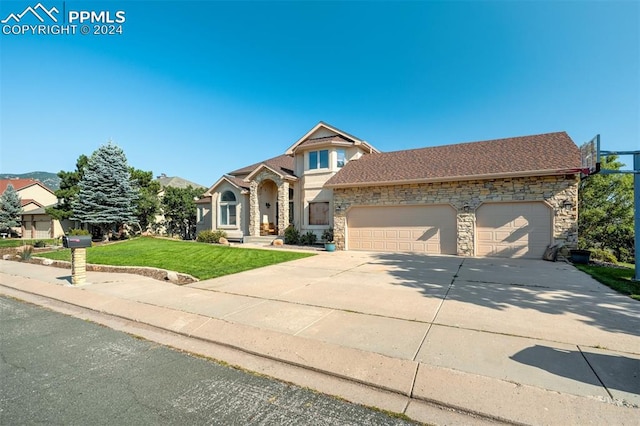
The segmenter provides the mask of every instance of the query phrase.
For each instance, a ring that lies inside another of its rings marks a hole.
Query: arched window
[[[236,219],[236,198],[233,192],[229,191],[225,191],[221,196],[219,221],[221,226],[231,226],[237,224]]]

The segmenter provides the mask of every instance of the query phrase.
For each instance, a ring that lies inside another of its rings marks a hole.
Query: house
[[[161,192],[164,193],[164,188],[169,187],[182,188],[186,188],[190,186],[195,189],[200,188],[207,189],[202,185],[198,184],[177,176],[167,176],[164,172],[155,178],[159,183],[161,187]]]
[[[540,258],[549,244],[560,242],[573,247],[577,242],[577,197],[581,163],[579,149],[566,133],[562,132],[382,153],[367,142],[321,121],[285,151],[283,155],[228,173],[212,185],[198,202],[198,231],[209,229],[224,229],[230,238],[242,239],[262,235],[281,235],[290,223],[302,233],[311,231],[320,236],[325,229],[332,228],[338,250],[402,251],[471,256],[526,257]]]
[[[0,179],[0,194],[3,194],[9,185],[13,186],[21,200],[23,211],[21,219],[21,228],[16,230],[23,238],[36,239],[41,239],[54,238],[64,233],[60,222],[47,214],[44,208],[56,205],[58,200],[53,191],[48,188],[38,180],[27,178],[13,178],[11,179]]]
[[[207,188],[202,185],[198,184],[177,176],[167,176],[164,172],[155,178],[160,185],[160,190],[158,193],[158,199],[161,200],[164,196],[167,187],[170,187],[184,189],[190,187],[194,189],[199,189],[203,191]],[[165,217],[161,210],[159,213],[155,215],[154,223],[150,224],[146,232],[150,232],[155,234],[164,235],[167,231],[164,223],[165,221]]]

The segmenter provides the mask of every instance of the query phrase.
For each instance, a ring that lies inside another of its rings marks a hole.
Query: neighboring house
[[[60,222],[47,214],[44,208],[56,205],[58,200],[53,191],[48,188],[38,180],[27,178],[21,178],[17,179],[0,179],[0,194],[4,193],[9,184],[13,186],[21,200],[23,211],[21,219],[21,228],[16,230],[23,238],[34,239],[42,239],[58,237],[64,233]]]
[[[186,188],[190,186],[194,188],[199,188],[206,189],[206,187],[202,185],[189,181],[180,177],[170,177],[163,173],[157,177],[157,180],[160,184],[162,188],[169,187],[182,188]],[[161,195],[165,192],[162,190]]]
[[[230,238],[243,239],[249,236],[281,235],[290,223],[302,233],[311,231],[320,236],[325,229],[334,228],[334,238],[339,249],[354,250],[404,251],[471,256],[526,257],[540,258],[549,244],[561,242],[574,247],[577,242],[577,197],[581,163],[578,148],[566,133],[562,132],[383,153],[364,141],[321,121],[280,156],[229,173],[218,180],[198,203],[198,231],[209,229],[224,229]]]
[[[163,199],[166,187],[182,188],[183,189],[190,186],[195,189],[207,190],[205,186],[198,184],[177,176],[170,177],[163,173],[155,179],[160,183],[161,188],[158,194],[159,201]],[[156,234],[166,234],[166,227],[163,225],[165,218],[162,212],[155,216],[155,224],[150,227],[152,232]]]

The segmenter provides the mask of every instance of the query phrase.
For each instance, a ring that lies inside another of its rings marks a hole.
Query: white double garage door
[[[457,254],[457,222],[455,209],[449,205],[395,205],[397,206],[353,207],[347,213],[347,250],[419,252],[431,254]],[[475,256],[541,258],[546,248],[552,241],[552,209],[544,202],[497,202],[483,204],[476,210],[475,227]]]

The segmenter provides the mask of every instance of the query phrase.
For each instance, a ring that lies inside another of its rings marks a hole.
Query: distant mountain
[[[37,171],[21,174],[0,174],[0,179],[17,178],[30,178],[35,179],[41,182],[50,189],[54,191],[58,189],[60,184],[60,179],[56,173],[45,172],[41,171]]]

